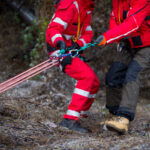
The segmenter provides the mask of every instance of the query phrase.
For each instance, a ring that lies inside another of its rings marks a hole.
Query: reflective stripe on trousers
[[[77,80],[77,83],[72,96],[72,100],[68,107],[68,111],[67,112],[64,116],[64,118],[74,119],[78,119],[79,117],[79,113],[82,111],[87,111],[91,106],[93,102],[97,92],[99,88],[99,81],[96,75],[89,65],[84,62],[80,59],[76,57],[72,59],[72,61],[71,65],[67,65],[65,69],[65,73],[76,80]]]

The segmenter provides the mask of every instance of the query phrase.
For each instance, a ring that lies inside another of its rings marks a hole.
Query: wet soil
[[[85,134],[69,131],[68,129],[60,127],[58,124],[62,120],[62,116],[65,111],[66,110],[59,106],[55,106],[54,102],[46,98],[40,99],[11,99],[5,99],[1,100],[0,105],[0,149],[36,149],[42,150],[49,149],[84,150],[97,150],[101,149],[118,150],[126,150],[130,149],[133,150],[137,149],[142,150],[149,150],[150,144],[150,106],[144,98],[138,105],[136,117],[134,121],[130,125],[129,129],[129,133],[125,135],[121,135],[111,131],[105,131],[100,123],[104,121],[109,118],[109,113],[105,109],[103,100],[95,102],[90,110],[88,118],[80,119],[81,125],[88,128],[93,132]],[[67,107],[64,99],[61,103],[66,107]]]

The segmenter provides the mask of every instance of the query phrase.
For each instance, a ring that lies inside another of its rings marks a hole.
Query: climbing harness
[[[80,48],[81,49],[74,49],[69,51],[69,53],[65,54],[63,53],[65,52],[60,50],[60,55],[57,56],[59,57],[54,57],[43,62],[35,66],[20,74],[19,74],[16,76],[0,84],[0,93],[1,93],[21,83],[38,74],[58,64],[59,64],[60,61],[63,57],[71,55],[72,57],[76,57],[79,56],[79,52],[82,51],[83,51],[89,47],[94,46],[98,43],[90,43],[86,45],[85,46]]]

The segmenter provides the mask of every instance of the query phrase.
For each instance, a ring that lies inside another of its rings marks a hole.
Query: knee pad
[[[114,62],[111,66],[106,75],[106,85],[109,87],[115,88],[119,88],[122,87],[122,86],[124,82],[125,77],[127,69],[127,65],[124,64],[120,62]]]
[[[129,82],[136,81],[136,79],[138,75],[138,74],[142,69],[142,68],[137,61],[133,60],[128,67],[128,70],[127,70],[125,79],[124,84],[128,83]]]
[[[67,65],[72,63],[72,57],[70,56],[66,56],[61,62],[60,66],[62,71],[65,72],[65,68]]]

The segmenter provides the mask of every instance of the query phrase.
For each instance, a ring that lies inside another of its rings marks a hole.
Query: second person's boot
[[[127,132],[128,132],[129,120],[128,119],[124,117],[117,116],[115,117],[114,117],[110,120],[106,121],[105,124],[107,128],[107,129],[114,130],[118,132],[123,134]]]

